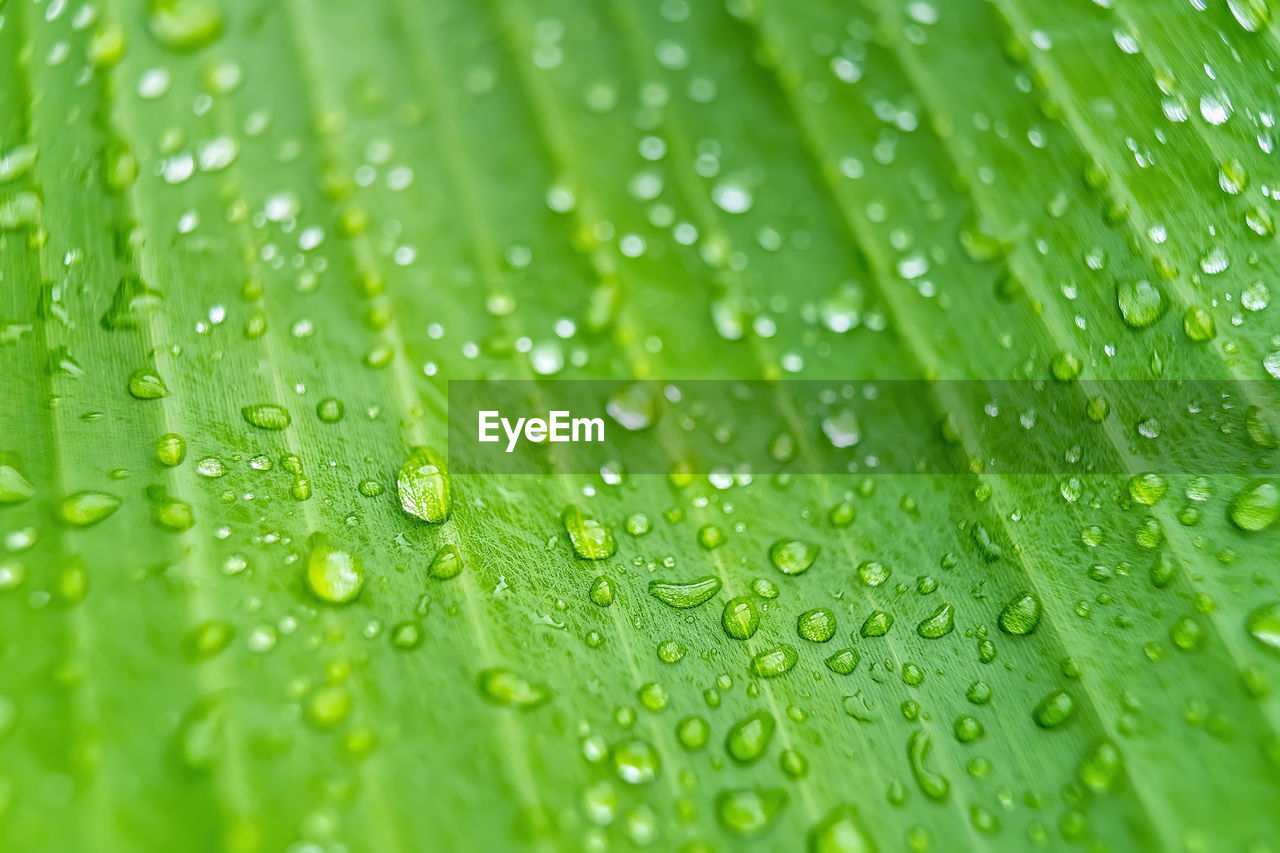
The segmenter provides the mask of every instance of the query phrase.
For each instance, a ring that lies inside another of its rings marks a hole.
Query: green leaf
[[[1210,3],[857,0],[853,2],[498,0],[33,2],[0,3],[0,388],[0,847],[7,850],[562,849],[810,849],[814,850],[1261,849],[1275,840],[1280,777],[1280,598],[1275,554],[1280,521],[1275,135],[1280,38],[1267,0]],[[607,426],[658,449],[668,476],[630,471],[626,457],[576,473],[478,475],[447,468],[451,380],[613,380]],[[755,418],[676,419],[667,405],[686,379],[759,380],[776,396],[751,403],[788,424],[756,448],[778,474],[735,465],[704,471],[686,455],[691,430],[731,443]],[[926,420],[966,474],[921,474],[871,458],[868,405],[899,379],[919,383]],[[1045,383],[1071,405],[1020,409],[1002,395],[1003,382]],[[1050,460],[1036,455],[1043,434],[1081,437]],[[823,411],[811,410],[789,379],[819,384]],[[1178,467],[1181,452],[1208,447],[1206,471]],[[983,447],[993,422],[1028,440]],[[980,406],[952,380],[981,383]]]

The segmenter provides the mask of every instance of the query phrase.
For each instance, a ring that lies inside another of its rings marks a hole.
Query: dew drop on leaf
[[[185,53],[199,50],[213,43],[222,32],[223,16],[219,0],[148,0],[146,21],[150,33],[160,45],[172,51]]]
[[[324,534],[316,534],[310,540],[311,552],[307,561],[305,576],[306,584],[311,593],[322,602],[330,604],[345,604],[354,600],[359,594],[364,584],[364,571],[361,559],[347,551],[332,546]]]
[[[432,450],[421,448],[414,451],[401,466],[397,478],[397,487],[401,508],[408,515],[430,523],[439,524],[448,518],[451,507],[451,491],[450,480],[442,460]]]
[[[725,605],[722,615],[722,626],[726,634],[730,637],[737,640],[746,640],[751,638],[755,633],[759,625],[760,618],[759,613],[751,599],[745,596],[732,598]]]
[[[607,559],[616,552],[616,542],[611,529],[597,520],[585,514],[581,508],[576,505],[569,505],[562,513],[561,519],[575,553],[582,559],[595,560]]]
[[[31,498],[35,493],[35,489],[16,467],[5,464],[0,464],[0,505],[21,503]]]
[[[131,374],[128,381],[128,390],[131,396],[140,400],[150,400],[159,399],[167,396],[169,392],[167,387],[161,378],[155,371],[148,369],[138,369]]]
[[[715,809],[717,820],[725,831],[738,838],[751,839],[764,835],[787,806],[789,797],[785,790],[752,788],[727,790],[717,794],[715,801]]]
[[[1256,533],[1275,525],[1280,518],[1280,486],[1273,482],[1260,480],[1251,483],[1240,490],[1232,499],[1228,508],[1228,515],[1232,523],[1241,530],[1250,533]]]
[[[241,413],[244,420],[254,427],[265,430],[277,431],[286,429],[291,424],[291,419],[287,410],[280,406],[272,404],[257,404],[243,407]]]
[[[428,570],[430,575],[435,578],[445,580],[457,577],[464,570],[464,563],[457,547],[452,544],[446,544],[439,549],[431,561]]]
[[[769,556],[771,563],[780,571],[788,575],[798,575],[811,568],[819,553],[818,547],[797,539],[779,539],[770,547]]]
[[[750,668],[755,675],[762,678],[774,678],[784,675],[794,667],[798,660],[798,653],[794,646],[787,644],[780,644],[758,653],[752,657]]]
[[[113,494],[92,490],[86,490],[73,493],[64,498],[59,507],[59,516],[63,522],[74,527],[88,527],[103,521],[117,511],[121,505],[121,499]]]
[[[534,709],[551,700],[552,694],[546,686],[533,682],[507,668],[490,668],[480,671],[478,678],[478,684],[482,697],[492,704],[524,711]]]
[[[690,582],[681,582],[654,580],[649,583],[647,592],[667,606],[678,609],[687,609],[699,606],[715,596],[723,585],[717,576],[706,576]]]
[[[776,729],[776,720],[768,711],[759,711],[748,716],[731,726],[726,736],[725,743],[726,752],[737,764],[748,765],[760,760],[766,752]]]
[[[1024,591],[1018,594],[1002,607],[998,619],[998,623],[1001,630],[1010,635],[1021,636],[1033,633],[1039,625],[1042,608],[1038,597],[1032,593]]]
[[[833,611],[827,608],[816,608],[804,612],[797,618],[797,632],[804,639],[817,643],[825,643],[833,637],[837,629],[836,617]]]
[[[631,785],[647,784],[657,779],[661,771],[661,759],[659,753],[650,742],[636,737],[618,743],[611,749],[611,761],[616,775],[624,782]]]

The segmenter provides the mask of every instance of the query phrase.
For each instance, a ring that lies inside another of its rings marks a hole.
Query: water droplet
[[[1253,33],[1260,32],[1266,29],[1271,19],[1270,0],[1227,0],[1227,5],[1238,23],[1246,32]]]
[[[1048,695],[1037,704],[1032,713],[1033,719],[1037,726],[1046,729],[1057,728],[1070,720],[1074,713],[1075,708],[1073,698],[1064,691],[1057,691]]]
[[[676,730],[677,738],[684,749],[694,751],[704,748],[709,739],[710,733],[710,726],[704,718],[697,716],[690,716],[682,719],[677,723]]]
[[[1139,329],[1149,326],[1159,319],[1165,309],[1163,293],[1157,286],[1144,279],[1122,283],[1118,287],[1117,294],[1118,304],[1125,323],[1132,328]]]
[[[7,183],[18,179],[30,171],[37,161],[38,153],[38,146],[29,143],[14,147],[0,156],[0,183]]]
[[[865,638],[880,637],[886,635],[892,626],[894,619],[891,613],[876,610],[872,612],[864,622],[860,629],[860,634]]]
[[[860,654],[856,649],[848,648],[837,651],[825,660],[825,664],[832,672],[842,675],[847,675],[853,672],[860,661]]]
[[[575,552],[581,559],[596,560],[606,559],[616,552],[616,543],[611,529],[595,519],[586,515],[577,505],[569,505],[562,514],[561,520]]]
[[[121,505],[121,500],[116,496],[102,491],[86,490],[73,493],[64,498],[59,507],[59,516],[66,524],[76,527],[89,527],[102,521],[113,514]]]
[[[502,668],[488,668],[479,673],[478,684],[482,697],[493,704],[525,711],[539,707],[552,699],[552,694],[546,686],[530,681],[508,669]]]
[[[280,406],[272,404],[258,404],[242,407],[241,413],[244,420],[251,425],[260,429],[277,431],[286,429],[291,424],[291,419],[287,410]]]
[[[1021,636],[1033,633],[1039,625],[1042,610],[1039,598],[1027,590],[1019,593],[1002,608],[998,618],[998,623],[1001,630],[1010,635]]]
[[[307,563],[305,575],[307,586],[313,595],[322,602],[333,604],[345,604],[351,602],[359,595],[364,583],[364,572],[361,559],[348,552],[332,547],[323,534],[317,534],[310,539],[311,551]]]
[[[797,619],[797,632],[802,638],[812,642],[823,643],[829,641],[834,635],[837,629],[836,617],[832,610],[825,608],[817,608],[802,613]]]
[[[131,374],[128,380],[128,392],[135,398],[141,400],[150,400],[163,398],[169,394],[167,387],[161,378],[155,371],[148,369],[139,369]]]
[[[810,830],[808,837],[808,848],[811,853],[878,853],[878,846],[868,830],[861,820],[856,808],[851,805],[841,805],[832,810]]]
[[[722,584],[717,576],[706,576],[691,582],[678,582],[659,580],[652,580],[648,586],[648,592],[670,608],[685,609],[696,607],[706,602],[718,593]]]
[[[184,461],[186,454],[186,442],[180,435],[173,433],[168,433],[163,435],[157,440],[155,453],[157,461],[165,467],[176,467]]]
[[[949,604],[943,604],[936,609],[932,615],[919,623],[917,631],[922,638],[932,639],[939,638],[951,633],[954,628],[954,608]]]
[[[781,676],[790,671],[798,661],[798,652],[793,646],[786,644],[781,644],[752,656],[750,667],[751,671],[760,678],[772,678]]]
[[[722,625],[725,633],[733,639],[742,640],[750,639],[755,633],[759,624],[759,613],[751,599],[744,596],[731,599],[725,605],[722,615]]]
[[[658,752],[650,742],[640,739],[629,739],[616,744],[611,751],[611,759],[615,773],[622,781],[632,785],[652,783],[661,773],[661,759]]]
[[[778,816],[787,807],[788,795],[783,789],[736,789],[722,792],[714,799],[717,820],[725,831],[739,838],[756,838],[766,833]]]
[[[1108,738],[1103,737],[1093,742],[1082,756],[1078,769],[1079,778],[1094,794],[1103,794],[1115,789],[1123,773],[1123,762],[1122,757],[1115,743]]]
[[[735,723],[728,731],[725,741],[725,750],[732,759],[739,764],[748,765],[757,761],[765,754],[776,730],[776,722],[773,716],[766,711],[759,711]]]
[[[35,493],[35,489],[29,481],[13,466],[0,463],[0,505],[21,503],[31,498]]]
[[[932,740],[926,731],[918,729],[909,736],[907,744],[907,756],[912,774],[922,793],[928,798],[936,802],[943,802],[948,798],[950,787],[946,778],[927,767],[928,756],[932,749]]]
[[[464,563],[457,547],[452,544],[446,544],[439,549],[433,558],[428,569],[430,575],[435,578],[445,580],[456,577],[464,570]]]
[[[606,576],[599,576],[594,579],[589,592],[589,600],[594,604],[601,607],[606,607],[611,605],[614,600],[614,591],[612,583]]]
[[[442,460],[430,449],[421,448],[414,451],[402,465],[397,477],[397,487],[402,510],[410,516],[432,523],[442,523],[448,518],[451,506],[450,480]]]
[[[798,575],[810,569],[819,554],[819,547],[797,539],[779,539],[770,547],[769,556],[771,563],[780,571],[788,575]]]
[[[1271,651],[1280,653],[1280,600],[1260,606],[1249,612],[1246,618],[1245,626],[1251,637],[1263,647]]]
[[[147,23],[149,32],[161,46],[176,52],[194,52],[212,44],[222,32],[223,18],[221,7],[217,0],[147,0]]]
[[[1228,510],[1228,515],[1233,524],[1242,531],[1256,533],[1275,525],[1280,519],[1280,486],[1273,482],[1260,480],[1251,483],[1239,491],[1231,500]]]
[[[1149,472],[1136,475],[1129,481],[1128,488],[1130,496],[1135,502],[1147,506],[1154,506],[1165,496],[1168,487],[1164,478],[1154,472]]]

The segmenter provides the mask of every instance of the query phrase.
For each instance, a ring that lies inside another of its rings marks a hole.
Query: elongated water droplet
[[[197,702],[183,717],[174,735],[173,752],[180,764],[189,771],[207,772],[220,761],[224,751],[224,724],[226,716],[225,704],[217,697],[208,697]]]
[[[442,523],[447,519],[451,508],[451,491],[450,480],[443,461],[434,451],[426,448],[416,449],[401,466],[397,479],[397,487],[402,511],[411,516],[432,523]]]
[[[922,793],[932,801],[942,802],[948,799],[950,787],[948,780],[940,774],[930,769],[927,764],[932,745],[931,737],[922,729],[918,729],[909,736],[907,744],[907,753],[909,765],[913,776]]]
[[[121,499],[109,493],[91,490],[86,490],[73,493],[64,498],[59,507],[59,516],[66,524],[76,527],[87,527],[98,523],[110,516],[121,506]]]
[[[668,606],[679,609],[687,609],[701,605],[717,594],[721,587],[721,580],[715,576],[708,576],[689,582],[679,582],[659,580],[652,580],[648,586],[649,593]]]
[[[529,680],[506,668],[488,668],[479,673],[478,684],[482,697],[493,704],[525,711],[538,707],[551,700],[552,694],[546,686]]]
[[[606,559],[616,552],[616,543],[611,529],[595,519],[587,515],[576,505],[569,505],[562,514],[562,522],[575,552],[582,559],[595,560]]]
[[[22,191],[4,199],[0,199],[0,232],[17,230],[27,228],[37,228],[40,223],[42,211],[42,205],[39,197],[34,193],[27,191]]]
[[[1260,32],[1266,29],[1271,19],[1271,13],[1270,0],[1227,0],[1227,5],[1238,23],[1246,32],[1253,33]]]
[[[147,489],[147,495],[151,505],[151,519],[155,525],[169,532],[177,533],[190,529],[195,523],[194,513],[190,505],[186,502],[170,496],[162,486],[152,486]]]
[[[37,161],[38,149],[36,145],[28,143],[11,148],[0,157],[0,183],[5,183],[16,180],[30,171]]]
[[[241,413],[244,420],[251,425],[260,429],[276,431],[285,429],[291,424],[291,418],[287,410],[280,406],[272,404],[257,404],[243,407]]]

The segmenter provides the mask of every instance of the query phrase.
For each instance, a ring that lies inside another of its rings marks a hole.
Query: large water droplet
[[[397,486],[402,510],[408,515],[432,523],[441,523],[448,518],[451,504],[450,481],[442,461],[430,449],[422,448],[414,451],[402,465],[397,478]]]
[[[147,19],[148,30],[158,43],[164,47],[177,52],[192,52],[212,44],[222,32],[223,17],[220,5],[216,0],[147,0]]]
[[[59,507],[59,516],[66,524],[76,527],[87,527],[99,523],[114,513],[121,505],[120,498],[109,493],[91,490],[86,490],[73,493],[65,497]]]
[[[690,582],[679,582],[656,580],[651,581],[648,586],[649,593],[668,606],[679,609],[687,609],[701,605],[717,594],[721,587],[721,580],[715,576],[707,576]]]
[[[616,543],[611,529],[595,519],[587,515],[576,505],[570,505],[563,512],[562,521],[575,553],[582,559],[595,560],[606,559],[616,552]]]
[[[315,534],[310,542],[312,550],[307,562],[305,577],[308,588],[316,598],[323,602],[333,604],[344,604],[352,601],[359,595],[364,583],[364,570],[360,558],[346,551],[333,547],[323,534]]]

